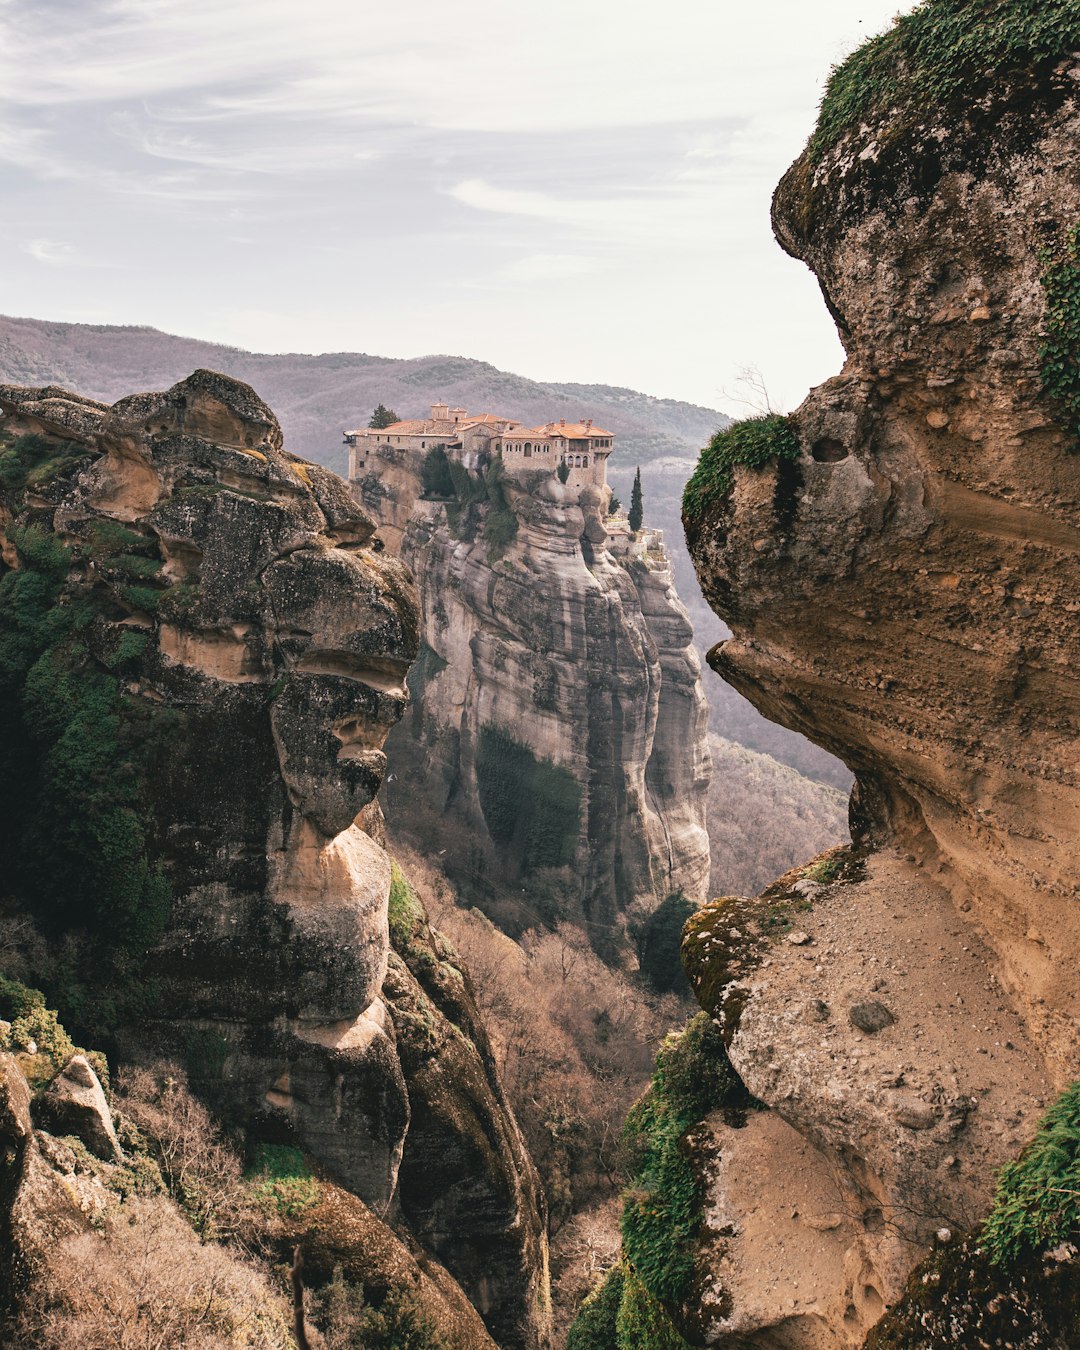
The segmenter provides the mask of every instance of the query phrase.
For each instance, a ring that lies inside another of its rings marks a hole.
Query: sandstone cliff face
[[[1080,467],[1067,383],[1076,374],[1075,319],[1054,312],[1053,279],[1070,281],[1079,195],[1076,22],[1062,17],[1046,45],[991,56],[945,100],[927,98],[922,57],[893,44],[893,95],[812,144],[779,185],[773,207],[777,239],[816,272],[848,353],[843,372],[813,392],[786,424],[778,458],[699,487],[685,521],[704,592],[735,634],[709,656],[716,669],[767,714],[838,754],[857,774],[851,820],[866,872],[812,892],[810,912],[790,915],[806,945],[789,945],[775,921],[778,902],[804,903],[789,880],[769,901],[717,904],[687,951],[704,1005],[723,1019],[733,1066],[771,1113],[755,1133],[723,1130],[709,1198],[724,1254],[711,1257],[717,1296],[701,1335],[708,1344],[857,1345],[939,1227],[966,1230],[988,1209],[994,1172],[1032,1133],[1041,1103],[1080,1071],[1078,780],[1076,773]],[[982,11],[939,3],[918,21],[944,24],[934,41],[982,42]],[[998,5],[992,38],[1038,21],[1021,5]],[[746,1168],[789,1179],[755,1201]],[[1066,353],[1051,370],[1043,346],[1056,325]],[[787,1271],[767,1263],[780,1240],[794,1256]]]
[[[388,927],[391,863],[381,844],[376,794],[386,767],[382,744],[407,704],[405,677],[418,643],[415,590],[403,564],[371,548],[374,525],[332,473],[287,453],[274,415],[248,387],[210,372],[199,372],[166,393],[132,396],[108,408],[58,389],[1,388],[5,622],[2,685],[16,733],[6,751],[5,830],[22,838],[12,888],[51,939],[70,946],[69,966],[44,975],[84,1002],[83,1020],[127,1057],[164,1050],[186,1062],[200,1094],[255,1137],[293,1139],[378,1215],[407,1225],[410,1215],[398,1178],[420,1145],[409,1133],[414,1109],[397,1032]],[[497,1139],[490,1183],[515,1201],[485,1222],[481,1242],[498,1257],[483,1295],[503,1345],[535,1346],[546,1342],[544,1221],[538,1182],[492,1074],[480,1076],[467,1108]],[[465,1207],[443,1197],[464,1253],[478,1240]],[[481,1051],[457,1033],[456,1061],[478,1063]],[[445,1016],[433,1010],[429,1024],[450,1040]],[[451,1124],[443,1143],[452,1156],[456,1137]]]
[[[418,464],[395,459],[359,485],[364,502],[379,515],[387,541],[413,569],[420,589],[422,650],[412,680],[415,705],[392,742],[399,775],[388,796],[396,815],[407,823],[418,793],[453,853],[467,823],[473,854],[456,860],[472,876],[494,867],[505,893],[523,892],[523,906],[500,911],[500,920],[520,928],[564,914],[586,920],[597,944],[616,950],[625,915],[646,912],[673,890],[703,900],[709,876],[705,802],[710,772],[703,699],[690,624],[659,540],[646,532],[636,539],[604,529],[607,489],[561,484],[550,471],[514,470],[497,477],[497,501],[480,506],[422,498]],[[488,465],[473,465],[467,492],[478,491]],[[506,535],[495,542],[488,523],[497,510]]]

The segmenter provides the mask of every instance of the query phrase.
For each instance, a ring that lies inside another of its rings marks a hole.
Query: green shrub
[[[99,1051],[82,1049],[74,1044],[61,1022],[57,1011],[47,1007],[44,993],[0,974],[0,1019],[11,1024],[10,1033],[0,1039],[0,1049],[18,1050],[32,1042],[35,1046],[34,1063],[24,1063],[23,1068],[32,1087],[36,1088],[47,1082],[64,1067],[73,1054],[83,1054],[105,1087],[109,1085],[108,1059]]]
[[[531,750],[497,727],[482,727],[476,757],[477,782],[481,806],[489,833],[497,844],[510,848],[520,860],[523,873],[568,865],[573,862],[580,824],[581,788],[570,771],[549,761],[538,759]]]
[[[799,444],[790,418],[774,414],[767,414],[737,422],[715,434],[701,453],[693,474],[687,484],[683,496],[683,515],[686,522],[697,522],[708,508],[722,500],[731,489],[735,466],[740,465],[756,469],[764,469],[773,459],[795,461],[799,455]]]
[[[624,1286],[616,1320],[617,1347],[621,1350],[690,1350],[688,1344],[673,1326],[665,1311],[633,1269],[627,1269]]]
[[[566,1350],[619,1350],[616,1325],[624,1288],[624,1268],[619,1264],[608,1271],[599,1285],[582,1303],[569,1332]]]
[[[1041,278],[1046,303],[1044,339],[1041,350],[1041,380],[1043,389],[1059,409],[1062,423],[1069,436],[1068,449],[1074,453],[1080,451],[1080,226],[1075,226],[1068,233],[1066,244],[1060,255],[1051,260]]]
[[[88,530],[88,550],[92,558],[99,560],[110,560],[123,555],[132,555],[160,561],[158,539],[132,530],[117,521],[105,518],[93,521]]]
[[[454,480],[451,472],[449,459],[444,446],[438,445],[428,450],[421,464],[421,482],[422,492],[425,497],[445,498],[453,496],[455,492]]]
[[[803,878],[811,880],[823,885],[833,882],[842,874],[847,858],[847,853],[839,853],[830,857],[822,858],[805,868],[802,874]]]
[[[149,635],[135,630],[127,629],[120,634],[112,650],[105,659],[106,665],[112,670],[118,669],[136,661],[142,656],[149,642]]]
[[[313,1294],[313,1321],[334,1346],[352,1345],[359,1350],[448,1350],[447,1343],[439,1333],[434,1322],[409,1291],[391,1288],[378,1306],[369,1305],[364,1288],[346,1280],[338,1266],[330,1282]]]
[[[1048,1109],[1033,1139],[1018,1160],[1005,1166],[1001,1174],[993,1207],[983,1228],[982,1242],[993,1263],[1006,1267],[1019,1259],[1064,1242],[1080,1240],[1080,1080],[1066,1089]]]
[[[93,453],[87,446],[55,437],[31,433],[12,439],[0,439],[0,490],[7,492],[21,492],[28,487],[40,488],[50,479],[90,458]]]
[[[124,602],[132,608],[151,614],[156,614],[163,593],[155,588],[141,585],[131,585],[123,588],[120,593]]]
[[[388,915],[390,939],[395,950],[402,954],[411,944],[417,929],[424,919],[423,909],[411,885],[396,861],[391,859],[391,882],[388,904]]]
[[[630,1111],[623,1131],[631,1180],[623,1196],[622,1238],[624,1252],[635,1273],[655,1299],[675,1301],[686,1292],[693,1275],[695,1238],[700,1220],[701,1187],[688,1158],[683,1143],[686,1132],[713,1108],[737,1101],[744,1090],[730,1067],[720,1034],[705,1012],[693,1016],[682,1033],[669,1035],[659,1050],[651,1087]]]
[[[887,32],[870,40],[834,69],[828,81],[817,124],[808,147],[814,164],[846,133],[877,114],[887,114],[893,128],[906,126],[958,103],[971,104],[1007,80],[1010,74],[1028,71],[1039,64],[1069,55],[1080,46],[1080,12],[1074,0],[930,0],[898,18]]]
[[[680,955],[683,928],[690,915],[695,912],[695,907],[680,890],[668,896],[645,921],[638,939],[640,971],[654,991],[661,993],[677,990],[685,991],[687,986]]]
[[[301,1150],[287,1145],[262,1143],[258,1145],[246,1174],[251,1182],[251,1193],[257,1201],[285,1216],[295,1217],[319,1202],[321,1193],[318,1181],[314,1178]]]

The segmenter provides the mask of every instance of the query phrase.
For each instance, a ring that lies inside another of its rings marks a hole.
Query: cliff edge
[[[565,918],[585,923],[597,949],[611,955],[623,948],[628,920],[640,919],[675,891],[703,901],[709,877],[706,801],[711,771],[704,699],[689,617],[678,597],[661,536],[651,530],[630,531],[625,516],[609,515],[611,492],[601,477],[576,469],[562,482],[552,464],[486,452],[413,451],[376,443],[354,489],[380,522],[380,536],[413,570],[420,594],[421,650],[409,680],[414,704],[392,738],[396,780],[388,785],[388,810],[405,825],[436,839],[452,872],[473,884],[482,902],[510,932]]]
[[[909,1270],[929,1246],[973,1229],[989,1210],[997,1171],[1034,1132],[1041,1108],[1079,1074],[1080,794],[1077,771],[1080,550],[1080,161],[1080,25],[1074,5],[936,1],[903,18],[834,71],[815,136],[776,190],[772,218],[779,243],[813,269],[846,348],[846,365],[789,416],[752,419],[714,437],[687,489],[683,521],[704,594],[734,632],[709,662],[768,716],[811,737],[853,769],[853,858],[787,881],[756,901],[715,901],[687,930],[685,957],[703,1005],[720,1020],[736,1072],[767,1109],[739,1131],[711,1121],[706,1210],[712,1216],[711,1293],[682,1327],[699,1344],[853,1346],[902,1291]]]

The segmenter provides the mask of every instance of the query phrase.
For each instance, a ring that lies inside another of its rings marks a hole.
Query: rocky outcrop
[[[237,1253],[202,1242],[160,1187],[142,1194],[136,1176],[115,1159],[99,1162],[80,1156],[67,1140],[33,1128],[30,1089],[15,1056],[0,1052],[0,1344],[11,1347],[32,1344],[51,1350],[75,1344],[135,1345],[137,1337],[165,1343],[244,1344],[256,1350],[285,1350],[292,1342],[288,1305],[267,1277]],[[107,1107],[108,1133],[116,1138]]]
[[[75,982],[86,1027],[130,1058],[165,1052],[184,1062],[200,1095],[253,1138],[294,1140],[335,1181],[381,1216],[406,1225],[398,1184],[413,1108],[388,996],[390,862],[381,844],[376,795],[385,771],[384,739],[407,705],[406,671],[418,648],[418,616],[412,579],[402,563],[375,548],[374,525],[333,473],[288,454],[272,411],[245,385],[202,370],[165,393],[132,396],[108,408],[60,390],[0,387],[0,458],[6,574],[1,581],[6,641],[0,691],[15,734],[4,752],[4,829],[21,844],[11,888],[49,937],[68,944],[64,988]],[[483,1238],[499,1255],[498,1296],[528,1310],[500,1343],[532,1347],[546,1341],[546,1256],[542,1205],[531,1164],[521,1147],[499,1160],[520,1204],[502,1227],[486,1218]],[[490,1082],[467,1106],[501,1139],[517,1138],[512,1116]],[[469,1242],[469,1217],[459,1213],[463,1246]]]
[[[393,1020],[399,1056],[409,1087],[411,1119],[399,1173],[399,1200],[412,1232],[466,1290],[500,1346],[528,1343],[531,1326],[548,1322],[550,1306],[545,1225],[546,1205],[538,1178],[502,1089],[492,1049],[476,1006],[469,976],[451,943],[430,928],[418,897],[396,867],[391,899],[392,952],[384,991]],[[532,1276],[526,1288],[520,1280],[523,1268]]]
[[[85,1056],[76,1054],[72,1057],[35,1103],[36,1118],[54,1134],[78,1137],[94,1155],[107,1161],[118,1161],[122,1155],[108,1105],[101,1084]]]
[[[1080,462],[1075,451],[1076,318],[1060,294],[1076,284],[1080,30],[1060,16],[1052,32],[1013,4],[996,5],[992,31],[976,11],[941,3],[925,6],[837,74],[814,140],[777,189],[773,220],[780,244],[815,270],[848,352],[843,372],[813,392],[792,417],[753,424],[741,441],[716,442],[687,495],[686,532],[705,593],[735,634],[709,656],[716,669],[767,714],[842,757],[856,775],[851,822],[866,874],[810,891],[786,939],[775,915],[794,891],[717,906],[692,941],[691,964],[708,1009],[723,1018],[733,1066],[779,1120],[769,1131],[725,1135],[708,1205],[730,1226],[718,1281],[729,1297],[704,1334],[708,1343],[856,1346],[940,1229],[955,1237],[988,1210],[995,1170],[1029,1138],[1046,1097],[1080,1073],[1080,1003],[1072,973],[1080,953],[1076,678]],[[738,1177],[744,1155],[774,1178],[797,1169],[817,1201],[778,1187],[756,1203]],[[760,1255],[775,1244],[809,1252],[805,1264],[762,1287]]]
[[[420,465],[385,447],[395,457],[358,485],[365,502],[380,515],[381,531],[416,573],[421,598],[422,648],[411,681],[415,704],[392,742],[397,774],[387,799],[404,824],[418,819],[418,807],[459,874],[497,879],[494,914],[513,931],[562,916],[585,920],[598,946],[618,950],[627,915],[641,915],[674,890],[702,900],[709,877],[705,803],[710,771],[704,705],[688,616],[677,596],[659,537],[645,531],[636,536],[607,518],[608,488],[560,483],[553,471],[505,470],[482,461],[460,469],[455,500],[428,500],[421,495]]]

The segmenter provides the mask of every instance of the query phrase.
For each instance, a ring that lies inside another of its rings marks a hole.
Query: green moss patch
[[[1056,257],[1047,257],[1048,265],[1041,279],[1046,305],[1043,343],[1040,351],[1042,388],[1058,409],[1061,423],[1069,437],[1068,449],[1074,453],[1080,452],[1080,225],[1069,230],[1065,244]]]
[[[625,1276],[624,1267],[620,1264],[609,1270],[599,1285],[582,1303],[569,1332],[566,1350],[618,1350],[616,1322],[623,1295]]]
[[[759,470],[776,461],[795,461],[799,455],[799,443],[790,418],[774,414],[768,414],[737,422],[715,434],[701,453],[696,467],[684,490],[683,501],[683,518],[688,527],[701,521],[707,510],[721,503],[731,490],[736,466],[740,465]]]
[[[718,1021],[726,1044],[730,1044],[748,997],[750,980],[773,943],[797,926],[800,913],[811,910],[813,901],[793,889],[800,880],[809,879],[824,885],[861,880],[864,861],[847,846],[829,849],[807,866],[790,870],[757,897],[727,896],[716,898],[693,914],[684,927],[681,953],[683,966],[700,1006]]]
[[[623,1198],[622,1236],[624,1253],[635,1274],[654,1299],[675,1304],[690,1288],[694,1274],[695,1241],[699,1226],[702,1185],[691,1164],[684,1142],[687,1131],[715,1107],[745,1105],[749,1098],[731,1067],[720,1034],[708,1015],[699,1013],[689,1021],[683,1032],[670,1035],[659,1049],[651,1087],[630,1111],[624,1129],[630,1181]]]
[[[245,1174],[250,1184],[252,1197],[258,1202],[288,1217],[296,1217],[320,1202],[320,1187],[300,1149],[285,1145],[264,1143],[257,1145]]]
[[[422,906],[411,885],[396,861],[391,859],[391,882],[388,904],[388,918],[391,943],[396,951],[403,955],[412,945],[419,931],[426,921]]]
[[[1007,1267],[1026,1257],[1064,1242],[1080,1242],[1080,1082],[1075,1082],[1058,1097],[1045,1114],[1034,1138],[1018,1160],[1002,1169],[993,1207],[982,1231],[982,1244],[993,1263]]]
[[[862,123],[887,116],[893,134],[960,103],[972,104],[1013,76],[1064,56],[1080,48],[1080,11],[1073,0],[930,0],[898,18],[887,32],[868,41],[833,70],[827,85],[816,128],[807,147],[812,164],[817,163],[846,133],[857,131]]]
[[[637,1277],[633,1269],[629,1269],[624,1280],[623,1291],[616,1319],[616,1343],[619,1350],[635,1350],[646,1347],[650,1350],[690,1350],[689,1345],[672,1324],[666,1312],[642,1280]]]
[[[537,758],[531,750],[497,727],[485,726],[481,730],[476,758],[476,772],[481,808],[492,840],[515,855],[524,873],[570,865],[574,859],[580,825],[581,787],[570,771],[548,760]]]
[[[99,660],[91,649],[97,615],[92,603],[65,588],[73,553],[52,534],[35,526],[12,526],[8,531],[21,565],[0,577],[0,719],[6,731],[0,745],[0,850],[8,861],[7,886],[23,897],[46,933],[82,932],[95,952],[84,964],[95,969],[93,985],[80,985],[59,960],[46,986],[83,1030],[96,1036],[108,1030],[121,1002],[135,1016],[153,990],[137,973],[138,959],[163,931],[172,901],[168,881],[149,856],[150,821],[139,794],[159,734],[168,734],[169,715],[129,698],[116,673],[136,657],[140,635],[120,632]]]

